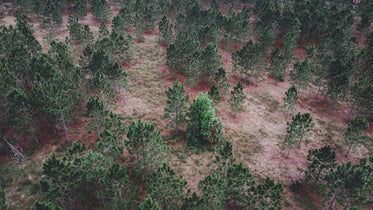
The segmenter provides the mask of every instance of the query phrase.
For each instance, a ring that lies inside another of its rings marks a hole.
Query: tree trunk
[[[285,119],[287,120],[288,118],[288,116],[290,109],[291,106],[289,104],[289,107],[288,107]]]
[[[235,112],[234,118],[236,119],[237,111],[236,109]]]
[[[321,89],[322,83],[322,79],[319,84],[317,93],[316,98],[317,100]]]
[[[353,144],[351,143],[347,152],[345,156],[347,158],[350,151],[350,149],[351,149]]]
[[[352,200],[351,196],[348,200],[348,201],[344,209],[347,209],[349,206]]]
[[[353,103],[348,115],[346,121],[347,123],[350,119],[353,111],[353,109],[355,105],[356,101],[356,99]]]
[[[302,79],[301,79],[299,83],[298,90],[297,89],[299,95],[301,89]]]
[[[331,113],[329,114],[333,115],[336,104],[339,96],[338,94],[334,101],[332,107]]]
[[[331,210],[337,196],[339,192],[339,188],[341,187],[338,187],[337,191],[334,195],[332,199],[328,208],[328,210]]]
[[[287,159],[288,159],[291,149],[292,148],[289,148],[286,158]]]
[[[61,113],[60,111],[62,120],[65,133],[67,142],[68,142],[69,145],[70,143],[70,141],[67,129],[67,126],[66,126],[63,114],[62,110]]]

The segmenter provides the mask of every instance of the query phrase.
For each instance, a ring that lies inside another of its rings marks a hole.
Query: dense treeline
[[[140,0],[86,0],[42,1],[14,0],[2,5],[2,16],[7,5],[14,13],[16,24],[1,28],[0,35],[0,82],[1,150],[9,150],[15,160],[25,164],[25,156],[16,145],[21,138],[30,138],[39,146],[41,130],[47,127],[53,133],[63,131],[68,149],[63,153],[53,153],[42,165],[42,175],[32,188],[37,198],[31,209],[89,209],[93,207],[116,209],[280,209],[283,205],[283,184],[268,177],[261,177],[251,173],[249,168],[235,161],[231,142],[224,138],[224,122],[214,114],[222,96],[229,95],[229,103],[235,118],[243,108],[245,98],[243,83],[258,86],[267,74],[279,83],[289,78],[292,85],[284,95],[285,123],[302,93],[312,83],[318,86],[316,100],[322,95],[331,102],[331,115],[335,110],[339,101],[351,102],[351,111],[346,117],[349,123],[344,135],[348,155],[352,146],[367,139],[361,132],[370,128],[367,119],[372,118],[373,102],[373,32],[369,29],[373,19],[373,1],[361,1],[359,5],[353,7],[349,1],[333,1],[315,0],[299,1],[251,0],[218,1]],[[158,31],[158,43],[166,48],[166,64],[173,79],[180,73],[188,76],[184,85],[177,81],[165,91],[167,98],[164,118],[169,119],[177,137],[184,129],[188,147],[214,151],[217,167],[198,183],[199,193],[189,191],[186,181],[171,168],[166,158],[170,148],[154,123],[141,120],[126,122],[121,116],[110,111],[111,105],[125,99],[125,91],[134,87],[127,87],[127,74],[123,66],[131,62],[135,42],[144,42],[144,32]],[[308,169],[299,169],[304,175],[304,179],[295,181],[290,187],[294,192],[305,188],[315,190],[325,206],[334,207],[359,208],[371,205],[373,162],[372,157],[362,158],[359,163],[336,164],[335,152],[328,146],[308,151]],[[300,147],[303,138],[311,132],[315,124],[310,113],[297,113],[287,124],[283,146],[288,148],[286,158],[294,147]],[[69,127],[78,117],[88,117],[88,130],[97,134],[97,143],[88,149],[83,139],[71,139]],[[241,81],[231,88],[221,61],[220,48],[231,54],[234,73]],[[31,16],[41,23],[42,27],[49,32],[43,47],[35,37]],[[201,93],[188,105],[191,92],[201,80],[212,86],[207,94]],[[97,37],[83,21],[90,12],[101,24]],[[55,36],[63,25],[63,16],[68,16],[67,27],[69,34],[65,41],[59,41]],[[294,49],[304,47],[307,55],[301,60],[294,59]],[[7,208],[4,186],[0,186],[0,208]],[[69,49],[78,46],[84,49],[78,59],[73,58]],[[122,157],[124,150],[128,152],[129,161]],[[113,14],[112,7],[120,8],[119,13]],[[109,30],[106,23],[111,20]]]

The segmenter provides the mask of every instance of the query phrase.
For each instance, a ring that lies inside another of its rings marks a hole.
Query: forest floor
[[[315,126],[311,135],[304,139],[301,147],[292,149],[289,158],[285,159],[286,151],[282,144],[286,131],[286,122],[285,115],[281,107],[286,90],[291,86],[288,81],[277,83],[267,76],[263,76],[258,86],[244,84],[246,99],[244,110],[238,113],[236,120],[228,102],[230,90],[221,100],[216,107],[216,116],[221,117],[225,127],[225,139],[232,142],[234,156],[238,162],[242,161],[258,177],[268,176],[277,180],[288,186],[292,180],[299,180],[302,176],[297,168],[306,168],[308,150],[317,148],[329,144],[336,151],[338,163],[350,161],[356,162],[359,158],[371,155],[373,150],[372,142],[360,145],[353,146],[348,158],[343,157],[348,148],[344,144],[343,134],[347,125],[345,121],[350,106],[346,103],[339,103],[335,115],[330,115],[330,105],[322,97],[315,99],[317,87],[311,84],[300,94],[300,98],[294,112],[308,112],[312,115]],[[132,51],[132,58],[131,63],[123,67],[128,74],[128,88],[123,101],[119,101],[111,108],[114,112],[122,115],[128,124],[133,120],[140,118],[144,121],[150,123],[155,122],[171,148],[171,152],[168,158],[173,168],[188,181],[188,187],[193,191],[198,191],[198,182],[216,168],[214,161],[216,156],[213,152],[190,149],[186,146],[185,134],[182,130],[181,135],[174,137],[174,129],[167,127],[168,121],[163,118],[166,101],[165,90],[177,79],[184,83],[186,76],[179,74],[173,79],[165,65],[165,48],[160,46],[157,42],[157,35],[154,33],[145,35],[145,41],[134,45]],[[55,138],[58,143],[54,145],[46,140],[45,144],[50,146],[35,151],[29,164],[18,170],[30,170],[18,173],[22,181],[25,177],[34,180],[35,174],[40,173],[42,161],[55,151],[59,144],[65,140],[64,135],[60,132]],[[85,119],[79,119],[77,123],[71,124],[72,139],[84,141],[86,139],[93,144],[96,136],[85,131],[86,124]],[[221,50],[223,65],[226,71],[231,88],[239,81],[232,71],[231,55],[225,51]],[[301,195],[295,198],[289,189],[285,189],[286,199],[293,205],[292,209],[306,209],[302,205],[307,199]],[[47,40],[43,38],[48,33],[42,29],[37,21],[33,19],[35,34],[38,40],[42,43],[44,50],[48,49]],[[197,88],[191,90],[190,103],[197,96],[199,91],[207,92],[211,85],[207,83],[200,83]],[[94,20],[90,13],[82,23],[88,24],[96,36],[100,23]],[[62,41],[69,35],[66,27],[67,16],[63,17],[64,22],[57,34],[57,38]],[[9,197],[12,203],[16,203],[19,197],[26,199],[24,194],[15,188]],[[9,15],[2,19],[6,26],[15,24],[14,18]],[[82,50],[80,46],[71,48],[72,55],[75,59]],[[304,55],[304,49],[296,49],[296,59],[302,59]],[[366,134],[373,138],[373,125],[371,122],[370,129]],[[311,202],[308,207],[312,209],[315,205]],[[16,165],[8,161],[10,165]]]

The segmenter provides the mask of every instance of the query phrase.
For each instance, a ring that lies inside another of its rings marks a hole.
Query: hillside
[[[15,209],[35,208],[40,209],[204,209],[327,209],[358,208],[369,209],[372,201],[373,171],[372,74],[373,38],[372,25],[373,3],[366,1],[354,6],[341,1],[296,3],[284,1],[184,1],[76,1],[61,2],[13,1],[2,3],[0,42],[0,105],[0,164],[0,208]],[[320,173],[312,172],[310,153],[324,147],[319,156],[333,157],[326,164]],[[293,109],[285,102],[286,94],[294,86],[297,91]],[[232,92],[242,85],[244,99],[236,104],[232,104]],[[311,125],[295,125],[298,116],[309,113]],[[168,100],[179,100],[186,97],[184,114],[181,104],[170,106]],[[178,83],[183,91],[170,99],[170,91]],[[175,106],[184,121],[173,117]],[[179,120],[177,134],[172,120]],[[323,20],[315,20],[315,15],[326,15]],[[212,93],[212,87],[217,88],[217,100]],[[306,11],[312,13],[306,18]]]

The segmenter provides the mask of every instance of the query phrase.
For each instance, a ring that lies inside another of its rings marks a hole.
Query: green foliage
[[[225,95],[228,90],[228,89],[230,86],[230,85],[227,81],[226,72],[224,68],[222,67],[220,67],[215,73],[213,80],[213,85],[214,85],[218,88],[219,92],[223,95]]]
[[[186,188],[187,182],[181,177],[176,177],[175,171],[171,169],[168,165],[164,163],[164,164],[155,171],[154,171],[150,177],[147,181],[147,188],[150,196],[155,200],[161,205],[162,209],[180,209],[180,204],[182,199]]]
[[[207,93],[212,101],[212,106],[214,107],[219,103],[220,99],[222,96],[220,94],[219,89],[214,85],[216,84],[213,84],[210,89],[208,93]]]
[[[365,130],[369,129],[369,125],[365,117],[363,116],[358,116],[351,120],[351,121],[348,125],[348,127],[345,133],[344,132],[345,144],[349,146],[349,148],[345,156],[347,157],[351,148],[353,144],[361,143],[362,140],[367,138],[367,136],[362,135],[362,131]]]
[[[33,205],[31,208],[33,210],[62,210],[62,209],[59,205],[55,205],[54,203],[47,201],[41,201],[37,200]]]
[[[176,128],[175,129],[176,135],[178,132],[179,125],[185,122],[185,114],[187,109],[185,103],[188,101],[189,97],[188,95],[182,96],[185,92],[184,86],[177,81],[173,83],[172,87],[168,87],[168,88],[165,92],[167,96],[167,98],[166,102],[168,106],[165,108],[165,112],[164,117],[171,120],[171,126]]]
[[[131,158],[135,163],[136,171],[142,173],[142,176],[145,178],[150,175],[152,171],[162,164],[164,157],[165,153],[169,151],[168,147],[162,143],[162,138],[159,131],[155,131],[155,125],[145,123],[139,119],[137,122],[132,122],[128,129],[127,136],[128,140],[124,142],[131,157]]]
[[[205,142],[210,132],[210,127],[213,122],[215,114],[215,109],[211,108],[212,102],[208,97],[208,95],[200,92],[194,100],[190,106],[188,110],[186,115],[189,119],[187,123],[187,139],[189,145],[198,146]]]
[[[297,85],[298,85],[298,91],[299,93],[301,89],[306,89],[307,82],[310,80],[311,76],[311,69],[309,63],[307,59],[306,59],[301,62],[298,62],[294,64],[294,68],[290,71],[290,75],[292,82],[292,84]]]
[[[97,134],[100,134],[102,129],[104,128],[105,117],[108,115],[108,111],[105,109],[104,102],[97,97],[99,96],[92,96],[88,101],[86,105],[86,112],[87,116],[91,118],[90,123],[88,124],[90,127],[90,129],[97,132]],[[100,137],[101,141],[102,139],[101,134]]]
[[[83,31],[81,24],[79,23],[78,16],[71,13],[68,17],[68,23],[67,27],[69,31],[69,35],[70,39],[74,41],[78,41],[81,42],[82,34],[82,29]]]
[[[287,119],[289,112],[293,110],[295,105],[297,102],[299,97],[298,96],[298,91],[294,84],[285,92],[286,97],[283,98],[284,102],[284,108],[286,111],[286,119]]]
[[[159,38],[159,43],[164,45],[168,45],[173,39],[173,37],[172,24],[171,26],[166,16],[163,16],[161,20],[158,24],[159,28],[160,35]]]
[[[7,209],[6,199],[5,197],[5,193],[3,189],[3,188],[0,187],[0,209]]]
[[[249,168],[243,166],[242,162],[238,164],[234,163],[229,164],[226,175],[226,180],[227,184],[226,193],[227,202],[232,204],[233,208],[238,208],[238,209],[250,206],[250,199],[246,196],[251,196],[250,190],[253,190],[256,184],[256,181],[251,173]],[[250,194],[245,193],[248,191]]]
[[[358,164],[354,164],[350,162],[340,165],[339,165],[334,169],[326,176],[327,186],[327,197],[331,199],[326,201],[330,201],[329,208],[330,210],[333,206],[336,200],[344,209],[358,207],[367,206],[371,205],[373,201],[369,196],[369,192],[373,183],[373,179],[371,175],[373,170],[372,163],[372,158],[370,157],[368,161],[367,158],[362,158]]]
[[[282,72],[284,68],[284,57],[281,52],[279,47],[275,47],[277,48],[271,52],[270,60],[271,66],[270,64],[269,70],[271,73],[271,75],[276,82],[283,82],[284,80],[284,76]]]
[[[216,143],[220,141],[224,138],[224,124],[221,119],[220,117],[215,117],[210,127],[210,132],[207,138],[207,141],[210,143]]]
[[[118,14],[115,16],[114,17],[112,21],[112,33],[115,33],[119,35],[124,35],[125,31],[125,27],[123,18]]]
[[[245,80],[247,80],[249,76],[250,78],[250,83],[252,83],[252,77],[255,77],[256,81],[256,85],[258,84],[259,74],[260,76],[262,66],[263,66],[265,58],[265,54],[264,56],[265,51],[259,42],[255,43],[250,39],[241,49],[242,50],[238,50],[232,54],[233,70],[235,72],[239,72],[240,74],[245,76]]]
[[[225,207],[226,199],[225,195],[226,185],[226,180],[220,177],[220,175],[216,173],[213,173],[213,174],[206,176],[205,179],[201,180],[198,185],[199,190],[203,193],[202,197],[200,198],[204,201],[203,202],[202,208],[209,209],[224,209]]]
[[[305,175],[305,178],[306,182],[312,181],[312,191],[315,187],[320,188],[324,183],[319,181],[323,181],[325,176],[327,175],[329,171],[335,168],[336,164],[336,154],[329,145],[317,149],[311,150],[310,149],[307,156],[307,160],[309,164],[306,171],[304,171]]]
[[[75,11],[76,13],[79,17],[81,19],[87,15],[87,2],[84,0],[76,0],[74,6]]]
[[[284,144],[289,148],[288,154],[287,154],[286,158],[288,158],[290,151],[293,147],[299,137],[298,146],[300,146],[302,139],[308,132],[312,130],[315,125],[312,121],[312,116],[308,113],[300,114],[298,111],[298,115],[292,116],[292,121],[291,123],[287,122],[287,126],[286,135],[284,140]]]
[[[123,167],[118,163],[114,163],[111,167],[107,169],[102,177],[100,177],[99,181],[103,188],[103,190],[98,193],[98,198],[105,199],[104,207],[108,209],[130,209],[133,205],[133,198],[136,194],[134,190],[136,190],[131,186],[131,182],[129,178],[127,169]]]
[[[246,97],[243,92],[243,87],[241,83],[237,83],[237,85],[235,86],[233,91],[231,91],[231,96],[229,100],[230,105],[233,112],[234,110],[235,114],[235,117],[236,119],[237,111],[241,111],[243,109],[243,105],[245,101],[244,101]]]
[[[220,54],[219,54],[217,45],[213,43],[208,43],[207,45],[201,53],[200,60],[201,58],[200,67],[200,74],[201,74],[203,78],[208,78],[215,75],[219,68],[221,64],[220,60],[221,58]]]
[[[142,210],[159,210],[161,209],[158,204],[158,203],[153,200],[150,196],[148,196],[142,200],[139,205],[139,209]]]
[[[91,0],[90,2],[92,14],[95,18],[102,21],[107,19],[109,17],[110,13],[110,8],[106,1],[104,0]]]
[[[262,184],[257,185],[257,186],[254,191],[253,197],[254,198],[250,200],[255,203],[256,208],[263,209],[281,209],[282,195],[282,193],[283,189],[282,184],[278,183],[276,184],[274,180],[267,177],[264,183]],[[254,189],[249,189],[250,192]]]

